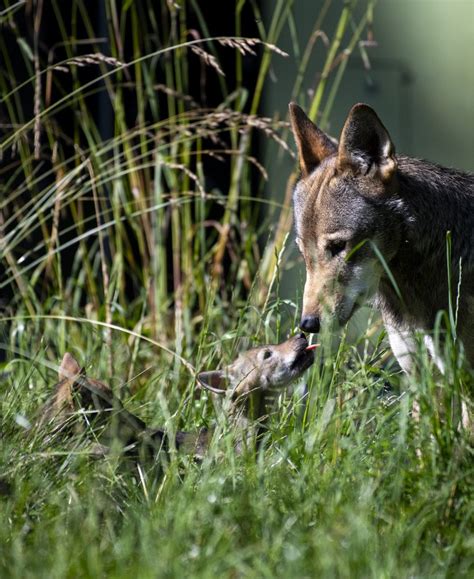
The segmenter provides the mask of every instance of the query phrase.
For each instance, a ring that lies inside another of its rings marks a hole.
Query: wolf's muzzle
[[[318,333],[320,329],[320,320],[318,316],[310,315],[311,316],[306,316],[301,320],[300,325],[301,329],[307,332],[312,333]]]

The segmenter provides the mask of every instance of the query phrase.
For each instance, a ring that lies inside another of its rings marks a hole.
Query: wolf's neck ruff
[[[444,168],[428,162],[400,156],[398,160],[397,180],[398,186],[396,195],[387,202],[393,206],[394,222],[393,227],[400,227],[400,244],[398,250],[388,264],[404,299],[401,304],[388,277],[383,275],[379,288],[379,303],[386,314],[398,320],[408,316],[418,328],[428,330],[433,327],[438,310],[446,309],[449,290],[447,264],[447,236],[449,231],[451,239],[451,287],[456,288],[459,281],[460,263],[464,276],[461,280],[461,288],[465,285],[467,290],[473,286],[474,246],[474,176],[462,172]],[[464,300],[463,291],[459,299]]]
[[[429,257],[440,244],[445,255],[447,231],[451,232],[452,240],[452,258],[455,263],[461,258],[466,266],[474,263],[472,244],[474,240],[474,175],[440,166],[426,161],[400,156],[398,160],[398,197],[405,207],[403,214],[408,235],[417,245],[417,249]]]

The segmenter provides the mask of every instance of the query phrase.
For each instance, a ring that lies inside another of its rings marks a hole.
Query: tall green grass
[[[437,389],[448,385],[433,379],[434,373],[425,351],[419,354],[424,363],[418,382],[396,391],[397,376],[374,370],[384,347],[361,357],[355,348],[342,345],[334,359],[327,359],[310,374],[311,402],[305,411],[298,398],[283,397],[260,451],[235,455],[231,433],[219,429],[204,462],[196,463],[188,457],[172,454],[166,464],[127,469],[112,458],[101,460],[89,458],[79,446],[58,442],[46,446],[23,432],[19,415],[30,415],[37,406],[38,392],[49,392],[51,379],[41,379],[37,364],[20,363],[2,393],[3,436],[2,441],[3,479],[13,486],[2,495],[1,556],[2,576],[204,576],[342,576],[346,577],[469,576],[474,565],[473,546],[472,448],[468,434],[440,420]],[[148,418],[149,424],[162,424],[172,431],[179,425],[191,429],[213,419],[212,406],[204,395],[180,416],[170,413],[172,394],[163,395],[163,373],[154,368],[148,376],[156,391],[147,390],[146,403],[137,397],[125,400],[127,407]],[[418,423],[410,416],[414,395],[421,399],[422,414]],[[397,393],[380,395],[385,380],[389,378]],[[106,375],[105,362],[96,373]]]
[[[441,413],[439,391],[462,395],[467,383],[453,342],[446,341],[447,377],[438,378],[421,344],[419,377],[409,382],[380,363],[388,355],[382,338],[373,347],[363,335],[355,346],[341,342],[338,351],[321,359],[308,374],[310,401],[306,407],[296,396],[284,396],[260,451],[236,455],[226,426],[221,426],[203,463],[172,453],[164,463],[128,469],[117,459],[93,460],[76,441],[55,440],[51,445],[31,435],[28,425],[52,390],[61,354],[71,350],[91,376],[109,382],[128,408],[152,425],[169,431],[197,429],[217,421],[210,397],[195,389],[194,370],[214,368],[251,344],[278,341],[297,326],[299,295],[292,302],[279,298],[279,272],[295,263],[289,248],[291,179],[282,186],[283,202],[263,197],[265,162],[255,157],[254,138],[274,141],[284,155],[289,155],[287,124],[258,115],[272,59],[284,57],[276,47],[285,25],[292,31],[298,68],[294,86],[285,87],[289,98],[301,95],[308,63],[324,28],[327,11],[338,4],[324,1],[308,46],[299,46],[289,2],[276,2],[269,23],[263,19],[257,3],[250,3],[261,37],[251,40],[240,37],[245,0],[235,2],[235,36],[209,38],[203,2],[159,2],[161,18],[156,20],[152,2],[106,2],[107,43],[97,40],[84,2],[74,0],[71,19],[65,22],[61,2],[11,3],[0,15],[0,24],[14,36],[25,66],[14,69],[5,35],[0,34],[2,111],[2,193],[0,205],[1,292],[9,292],[1,322],[6,375],[1,382],[0,576],[147,576],[310,577],[468,576],[474,566],[472,445],[467,434]],[[327,119],[348,58],[371,22],[373,2],[344,2],[336,29],[330,32],[324,69],[310,105],[313,117]],[[210,110],[190,97],[190,61],[202,67],[202,74],[218,76],[221,105]],[[102,90],[114,104],[113,135],[105,141],[90,109],[90,96]],[[40,41],[41,10],[53,10],[64,43],[45,54]],[[225,189],[210,188],[207,159],[223,159],[230,167]],[[249,57],[259,62],[255,90],[250,94],[243,83],[243,62]],[[222,75],[221,59],[228,50],[235,54],[235,79]],[[58,120],[60,111],[75,118],[74,135],[65,135]],[[419,423],[410,417],[415,394],[423,411]],[[25,12],[31,23],[31,37],[18,25]],[[123,61],[124,42],[133,45],[133,61]],[[188,20],[192,13],[200,25],[189,39]],[[85,84],[79,72],[85,67],[92,76]],[[392,394],[380,394],[387,380],[392,384]],[[32,107],[24,108],[24,94],[32,94]],[[127,115],[128,107],[137,111],[133,122]]]

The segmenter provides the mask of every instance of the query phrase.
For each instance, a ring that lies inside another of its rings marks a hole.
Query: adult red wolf
[[[307,276],[304,292],[301,328],[309,332],[319,332],[321,322],[331,318],[342,324],[346,323],[359,305],[371,299],[382,314],[394,354],[405,371],[410,370],[416,348],[415,333],[421,330],[428,348],[441,368],[443,364],[434,351],[433,330],[439,310],[456,309],[457,335],[464,345],[467,360],[474,366],[474,175],[397,154],[388,132],[374,111],[367,105],[357,104],[350,110],[338,143],[314,125],[299,106],[290,103],[290,119],[298,151],[301,175],[294,192],[294,208],[297,243],[305,260]],[[448,252],[448,231],[451,240]]]

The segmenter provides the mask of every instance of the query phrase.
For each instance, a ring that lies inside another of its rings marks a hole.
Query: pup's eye
[[[263,354],[263,358],[264,360],[267,359],[272,356],[272,352],[269,350],[265,350]]]
[[[345,250],[346,246],[347,245],[345,241],[333,241],[327,244],[326,250],[328,253],[330,257],[335,257],[343,251]]]

